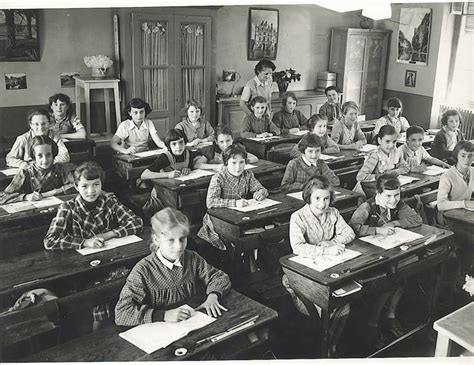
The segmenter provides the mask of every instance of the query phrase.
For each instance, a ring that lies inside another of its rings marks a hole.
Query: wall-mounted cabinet
[[[354,101],[360,105],[362,114],[366,114],[366,119],[378,118],[381,114],[386,67],[389,40],[391,32],[383,30],[343,28],[333,28],[331,34],[331,41],[329,65],[329,71],[337,73],[337,86],[344,96],[342,101]]]

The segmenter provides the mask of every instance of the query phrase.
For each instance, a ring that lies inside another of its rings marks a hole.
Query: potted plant
[[[286,68],[288,69],[272,73],[273,81],[277,83],[280,93],[283,93],[287,91],[288,86],[290,82],[295,81],[300,81],[301,77],[301,74],[296,72],[297,71],[291,68]]]
[[[103,55],[97,55],[93,56],[84,56],[84,62],[86,66],[91,68],[92,72],[91,71],[91,76],[101,78],[106,77],[107,72],[109,68],[113,65],[113,61],[107,56]]]

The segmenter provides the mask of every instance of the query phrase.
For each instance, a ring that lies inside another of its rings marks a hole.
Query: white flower
[[[94,56],[85,56],[84,58],[84,62],[87,67],[94,68],[105,68],[105,69],[109,68],[113,65],[113,61],[107,56],[103,55],[96,55]]]

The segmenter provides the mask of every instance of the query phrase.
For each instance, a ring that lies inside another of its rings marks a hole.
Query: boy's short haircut
[[[27,116],[28,122],[28,124],[30,124],[32,120],[33,117],[37,115],[42,115],[47,117],[50,124],[51,122],[50,114],[47,109],[41,108],[37,108],[29,111]]]
[[[170,129],[167,133],[165,139],[165,144],[168,149],[170,149],[170,143],[174,141],[176,141],[180,139],[183,139],[185,144],[189,142],[188,141],[186,134],[182,130],[178,129]]]
[[[395,97],[391,97],[393,98],[389,98],[387,102],[387,108],[393,107],[396,108],[401,108],[403,107],[403,103],[402,102],[399,98]]]
[[[443,113],[441,120],[441,124],[444,126],[447,125],[448,118],[452,116],[458,116],[460,124],[462,124],[463,120],[461,115],[459,111],[455,109],[450,109]]]
[[[257,63],[254,69],[255,74],[257,75],[266,68],[270,68],[273,72],[276,68],[276,67],[274,63],[270,60],[264,58]]]
[[[231,129],[230,126],[226,125],[221,125],[216,128],[216,140],[219,135],[230,135],[233,139],[233,134]]]
[[[317,147],[322,148],[323,143],[320,137],[314,134],[309,134],[303,135],[303,137],[299,143],[298,146],[299,151],[304,155],[305,151],[308,147],[317,148]]]
[[[266,98],[262,96],[256,96],[251,99],[250,104],[251,107],[254,107],[256,103],[263,103],[267,104],[268,103]]]
[[[310,131],[312,131],[317,123],[320,121],[326,121],[327,123],[327,117],[323,116],[319,114],[313,114],[308,120],[307,124],[309,132]]]
[[[339,95],[339,91],[337,87],[335,86],[330,86],[326,87],[324,91],[326,96],[327,96],[328,92],[332,90],[336,91]]]
[[[389,135],[393,135],[397,134],[396,129],[391,125],[385,125],[381,127],[377,136],[380,140],[381,139],[385,136]]]
[[[35,159],[35,147],[41,145],[49,145],[51,146],[51,150],[54,158],[58,155],[58,147],[55,141],[50,138],[51,137],[44,135],[40,135],[42,136],[37,136],[33,137],[30,147],[29,151],[31,156]]]
[[[463,150],[469,153],[473,152],[473,145],[470,141],[464,140],[457,143],[453,150],[452,155],[455,162],[457,165],[458,160],[458,156],[461,151]]]
[[[99,178],[104,185],[105,175],[104,171],[98,163],[91,161],[86,161],[76,168],[74,172],[74,181],[76,186],[82,177],[87,180],[94,180]]]
[[[247,153],[245,147],[239,144],[232,144],[223,151],[222,156],[223,162],[225,166],[227,166],[229,159],[237,155],[241,155],[244,160],[247,160]]]
[[[316,175],[307,180],[304,187],[302,194],[303,201],[307,204],[311,204],[311,196],[314,189],[322,189],[330,191],[330,204],[332,204],[334,196],[334,192],[333,191],[332,186],[329,181],[325,176],[320,175]]]
[[[424,131],[425,132],[423,128],[419,126],[415,125],[414,126],[410,126],[406,131],[406,139],[407,139],[412,135],[416,134],[420,134],[424,135]]]
[[[197,100],[193,99],[186,101],[185,110],[187,114],[189,107],[193,106],[195,108],[200,110],[201,114],[202,115],[204,111],[203,108],[202,103]]]
[[[130,118],[129,112],[130,113],[132,108],[139,109],[145,108],[145,116],[147,116],[152,110],[152,109],[149,104],[142,99],[140,98],[133,98],[128,102],[126,106],[122,112],[122,116],[123,120],[126,120]]]
[[[159,245],[156,239],[157,236],[166,230],[168,230],[177,226],[181,227],[185,232],[186,236],[188,235],[190,230],[190,226],[189,221],[186,215],[179,211],[169,207],[167,207],[154,214],[151,220],[151,224],[153,232],[152,235],[153,235],[150,246],[150,251],[155,252],[159,249]]]
[[[376,189],[377,193],[383,193],[384,190],[396,190],[400,188],[401,186],[399,179],[389,174],[383,174],[377,178],[376,185]]]
[[[57,101],[58,100],[65,103],[67,106],[66,116],[69,118],[73,115],[73,111],[71,107],[71,100],[69,96],[65,94],[61,93],[57,93],[48,98],[49,108],[52,113],[52,110],[51,105]]]
[[[282,106],[285,107],[289,97],[290,98],[291,98],[297,102],[298,100],[296,96],[293,92],[286,92],[283,97],[282,100]]]
[[[343,103],[341,107],[341,111],[343,115],[347,114],[348,110],[352,108],[353,109],[357,110],[358,113],[360,110],[360,109],[357,103],[353,101],[348,101],[344,103]]]

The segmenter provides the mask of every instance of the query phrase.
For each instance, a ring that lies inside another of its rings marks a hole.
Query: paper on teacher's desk
[[[201,312],[195,311],[187,305],[184,305],[179,308],[185,308],[192,311],[191,317],[184,321],[174,323],[164,322],[158,322],[143,324],[126,331],[118,335],[147,353],[150,354],[159,349],[167,346],[179,339],[185,336],[192,331],[203,327],[215,321],[216,319]]]
[[[360,237],[360,239],[373,245],[386,249],[390,249],[401,245],[406,243],[423,237],[423,235],[406,230],[395,226],[395,233],[391,235],[385,236],[379,235],[375,235]]]
[[[9,213],[15,213],[23,211],[35,209],[55,206],[64,202],[56,197],[49,197],[36,201],[25,201],[7,204],[0,206],[4,209]]]
[[[370,144],[366,144],[362,146],[359,150],[363,152],[370,152],[378,147],[375,145]]]
[[[155,149],[153,150],[145,151],[133,154],[134,156],[143,158],[162,154],[163,153],[167,150],[165,149]]]
[[[338,255],[320,255],[313,258],[306,257],[298,255],[291,258],[289,260],[299,263],[310,268],[319,272],[321,272],[361,255],[361,253],[357,251],[349,249],[346,249],[344,252]]]
[[[258,167],[258,166],[250,164],[246,164],[244,169],[246,170],[251,169]]]
[[[401,186],[411,183],[414,181],[421,180],[418,178],[402,175],[401,175],[399,176],[398,177],[399,181]]]
[[[447,170],[439,166],[432,165],[432,166],[427,167],[427,169],[421,174],[432,176],[438,175],[443,173]]]
[[[142,241],[142,239],[135,235],[132,235],[124,237],[119,238],[115,238],[105,241],[104,247],[100,248],[88,248],[76,249],[77,252],[84,256],[116,248],[122,246],[137,242]]]
[[[254,199],[247,200],[249,204],[247,206],[243,207],[230,207],[230,209],[238,210],[238,211],[242,212],[246,212],[258,210],[274,206],[274,205],[281,204],[281,202],[266,198],[267,199],[265,199],[261,201],[257,201]]]
[[[0,170],[3,174],[7,176],[11,176],[16,175],[16,174],[19,170],[19,168],[7,168],[9,169]]]
[[[174,178],[181,181],[184,181],[196,179],[206,176],[214,175],[215,173],[216,172],[206,170],[199,169],[193,170],[187,175]]]

